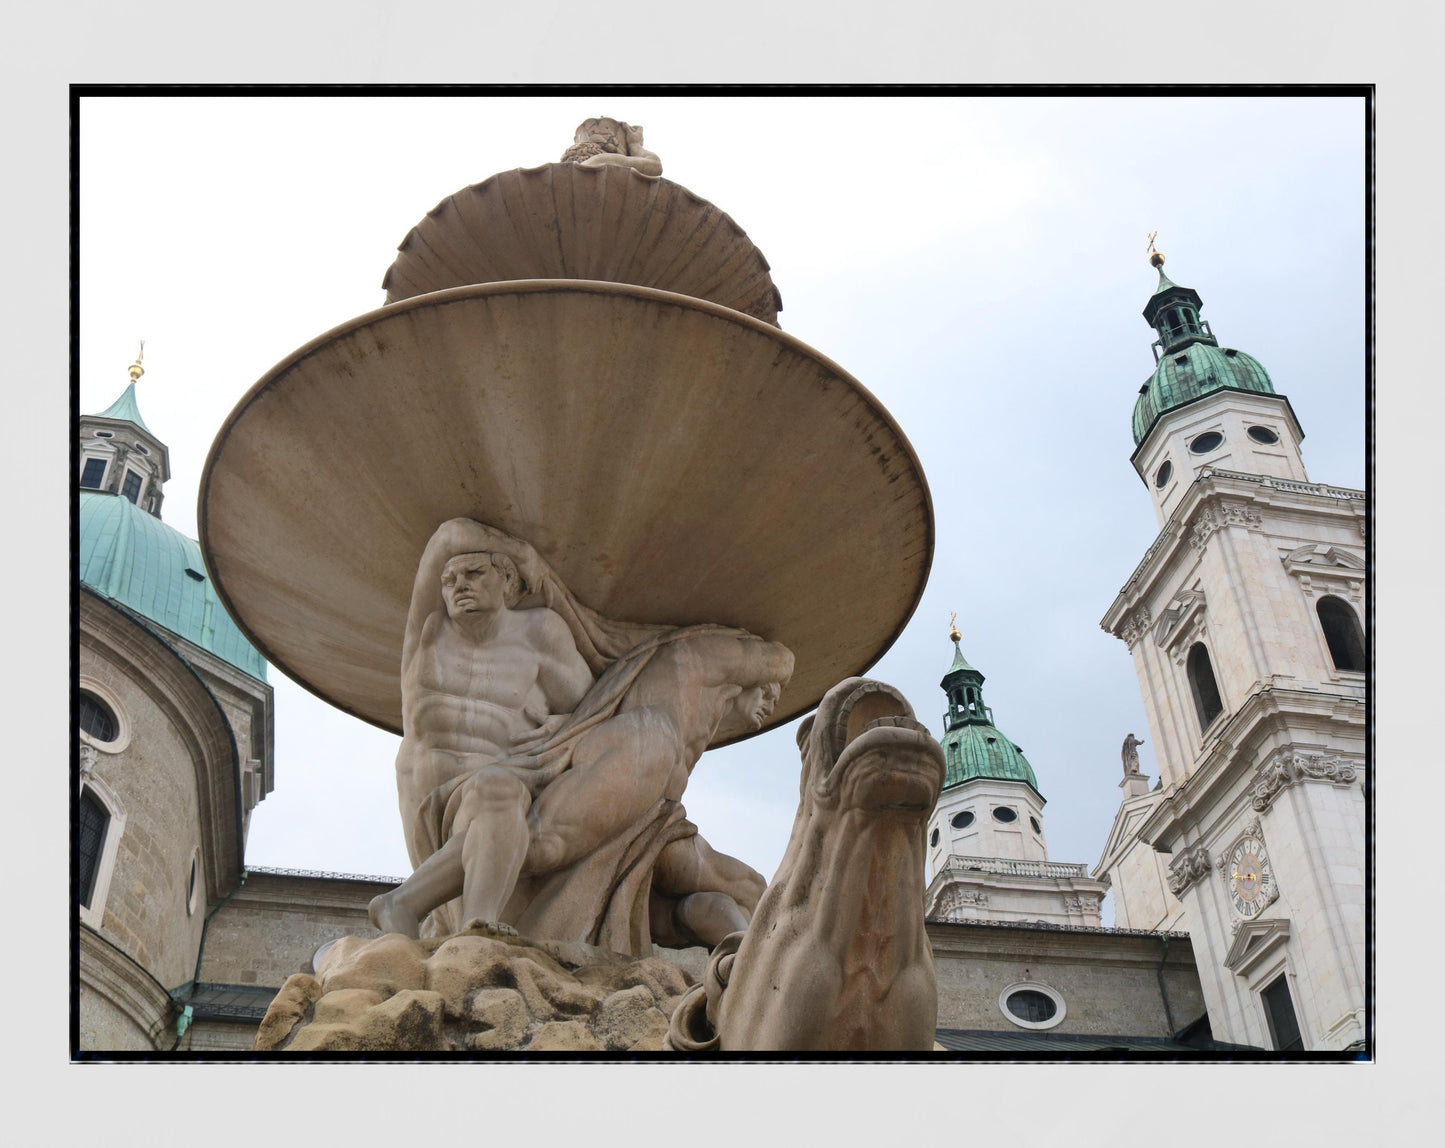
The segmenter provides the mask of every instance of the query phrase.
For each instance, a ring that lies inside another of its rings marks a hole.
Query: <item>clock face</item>
[[[1234,910],[1243,917],[1250,918],[1258,914],[1273,898],[1273,876],[1262,840],[1252,837],[1244,837],[1231,852],[1228,879]]]

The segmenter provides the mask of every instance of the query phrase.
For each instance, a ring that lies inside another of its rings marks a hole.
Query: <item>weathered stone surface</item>
[[[507,930],[478,925],[451,937],[414,940],[393,933],[375,940],[344,937],[321,958],[317,976],[293,975],[268,1011],[255,1044],[256,1051],[418,1052],[423,1051],[653,1051],[662,1049],[670,1015],[695,979],[660,956],[636,960],[576,943],[537,943]]]
[[[323,993],[322,985],[314,978],[305,974],[295,974],[286,981],[268,1009],[255,1037],[255,1049],[262,1050],[276,1048],[286,1040]]]

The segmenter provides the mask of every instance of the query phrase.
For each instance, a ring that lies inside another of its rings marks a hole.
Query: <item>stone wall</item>
[[[280,987],[291,975],[309,970],[312,954],[325,943],[350,934],[372,939],[380,935],[371,925],[366,912],[372,898],[395,887],[395,879],[383,877],[289,874],[249,869],[243,886],[215,915],[209,927],[199,980],[210,983]]]
[[[1021,982],[1041,983],[1054,990],[1065,1002],[1065,1019],[1050,1031],[1061,1033],[1167,1038],[1204,1014],[1205,1008],[1189,937],[1170,933],[1166,960],[1164,935],[1102,929],[1046,928],[984,922],[961,924],[930,921],[927,926],[939,991],[938,1028],[1023,1032],[1001,1010],[998,997],[1006,987]],[[1162,962],[1169,1009],[1167,1016],[1158,973]]]

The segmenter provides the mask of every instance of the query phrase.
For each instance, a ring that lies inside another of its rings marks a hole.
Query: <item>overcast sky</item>
[[[1174,281],[1196,288],[1219,341],[1256,356],[1292,404],[1305,430],[1304,459],[1313,481],[1364,487],[1364,101],[1298,97],[674,98],[615,93],[597,97],[85,98],[80,111],[81,411],[103,410],[124,388],[139,338],[147,342],[138,404],[149,426],[171,449],[164,520],[195,538],[197,486],[210,442],[239,398],[272,364],[333,325],[382,305],[381,279],[405,233],[439,200],[498,171],[557,160],[581,119],[602,114],[641,124],[668,177],[726,210],[765,254],[784,302],[780,325],[847,369],[879,398],[909,437],[932,490],[937,544],[928,587],[905,633],[869,675],[898,686],[939,736],[949,611],[957,611],[964,655],[986,676],[984,695],[1000,728],[1023,749],[1039,777],[1051,860],[1096,863],[1120,798],[1119,742],[1136,731],[1145,773],[1158,773],[1128,650],[1097,623],[1158,532],[1149,496],[1129,464],[1131,404],[1153,365],[1142,309],[1157,282],[1144,248],[1154,230]],[[328,707],[275,671],[276,789],[253,814],[247,863],[401,876],[408,872],[392,769],[398,739]],[[781,858],[797,803],[798,759],[791,725],[702,758],[684,802],[710,842],[770,876]]]

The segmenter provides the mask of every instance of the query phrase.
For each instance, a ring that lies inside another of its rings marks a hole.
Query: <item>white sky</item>
[[[340,322],[382,304],[380,281],[402,236],[440,199],[497,171],[556,160],[585,116],[603,114],[642,124],[667,176],[729,212],[767,256],[784,302],[781,325],[855,374],[884,403],[913,443],[933,493],[938,541],[927,590],[905,634],[870,674],[899,687],[939,735],[948,612],[958,610],[965,656],[981,671],[998,726],[1024,749],[1040,780],[1051,859],[1094,864],[1119,803],[1119,741],[1138,732],[1145,772],[1158,774],[1130,657],[1097,623],[1157,532],[1149,496],[1129,465],[1131,404],[1153,364],[1142,308],[1157,283],[1144,249],[1153,229],[1173,280],[1197,288],[1218,338],[1260,359],[1306,429],[1305,462],[1314,481],[1364,486],[1364,104],[1345,98],[679,98],[616,94],[544,97],[87,98],[80,107],[81,410],[103,410],[124,387],[139,338],[147,340],[139,407],[172,456],[164,520],[195,537],[197,488],[209,443],[238,399],[276,360]],[[398,739],[328,707],[276,672],[276,789],[253,814],[248,863],[401,876],[408,872],[391,769]],[[791,725],[702,759],[684,801],[705,837],[770,876],[781,857],[797,802],[798,759]]]

